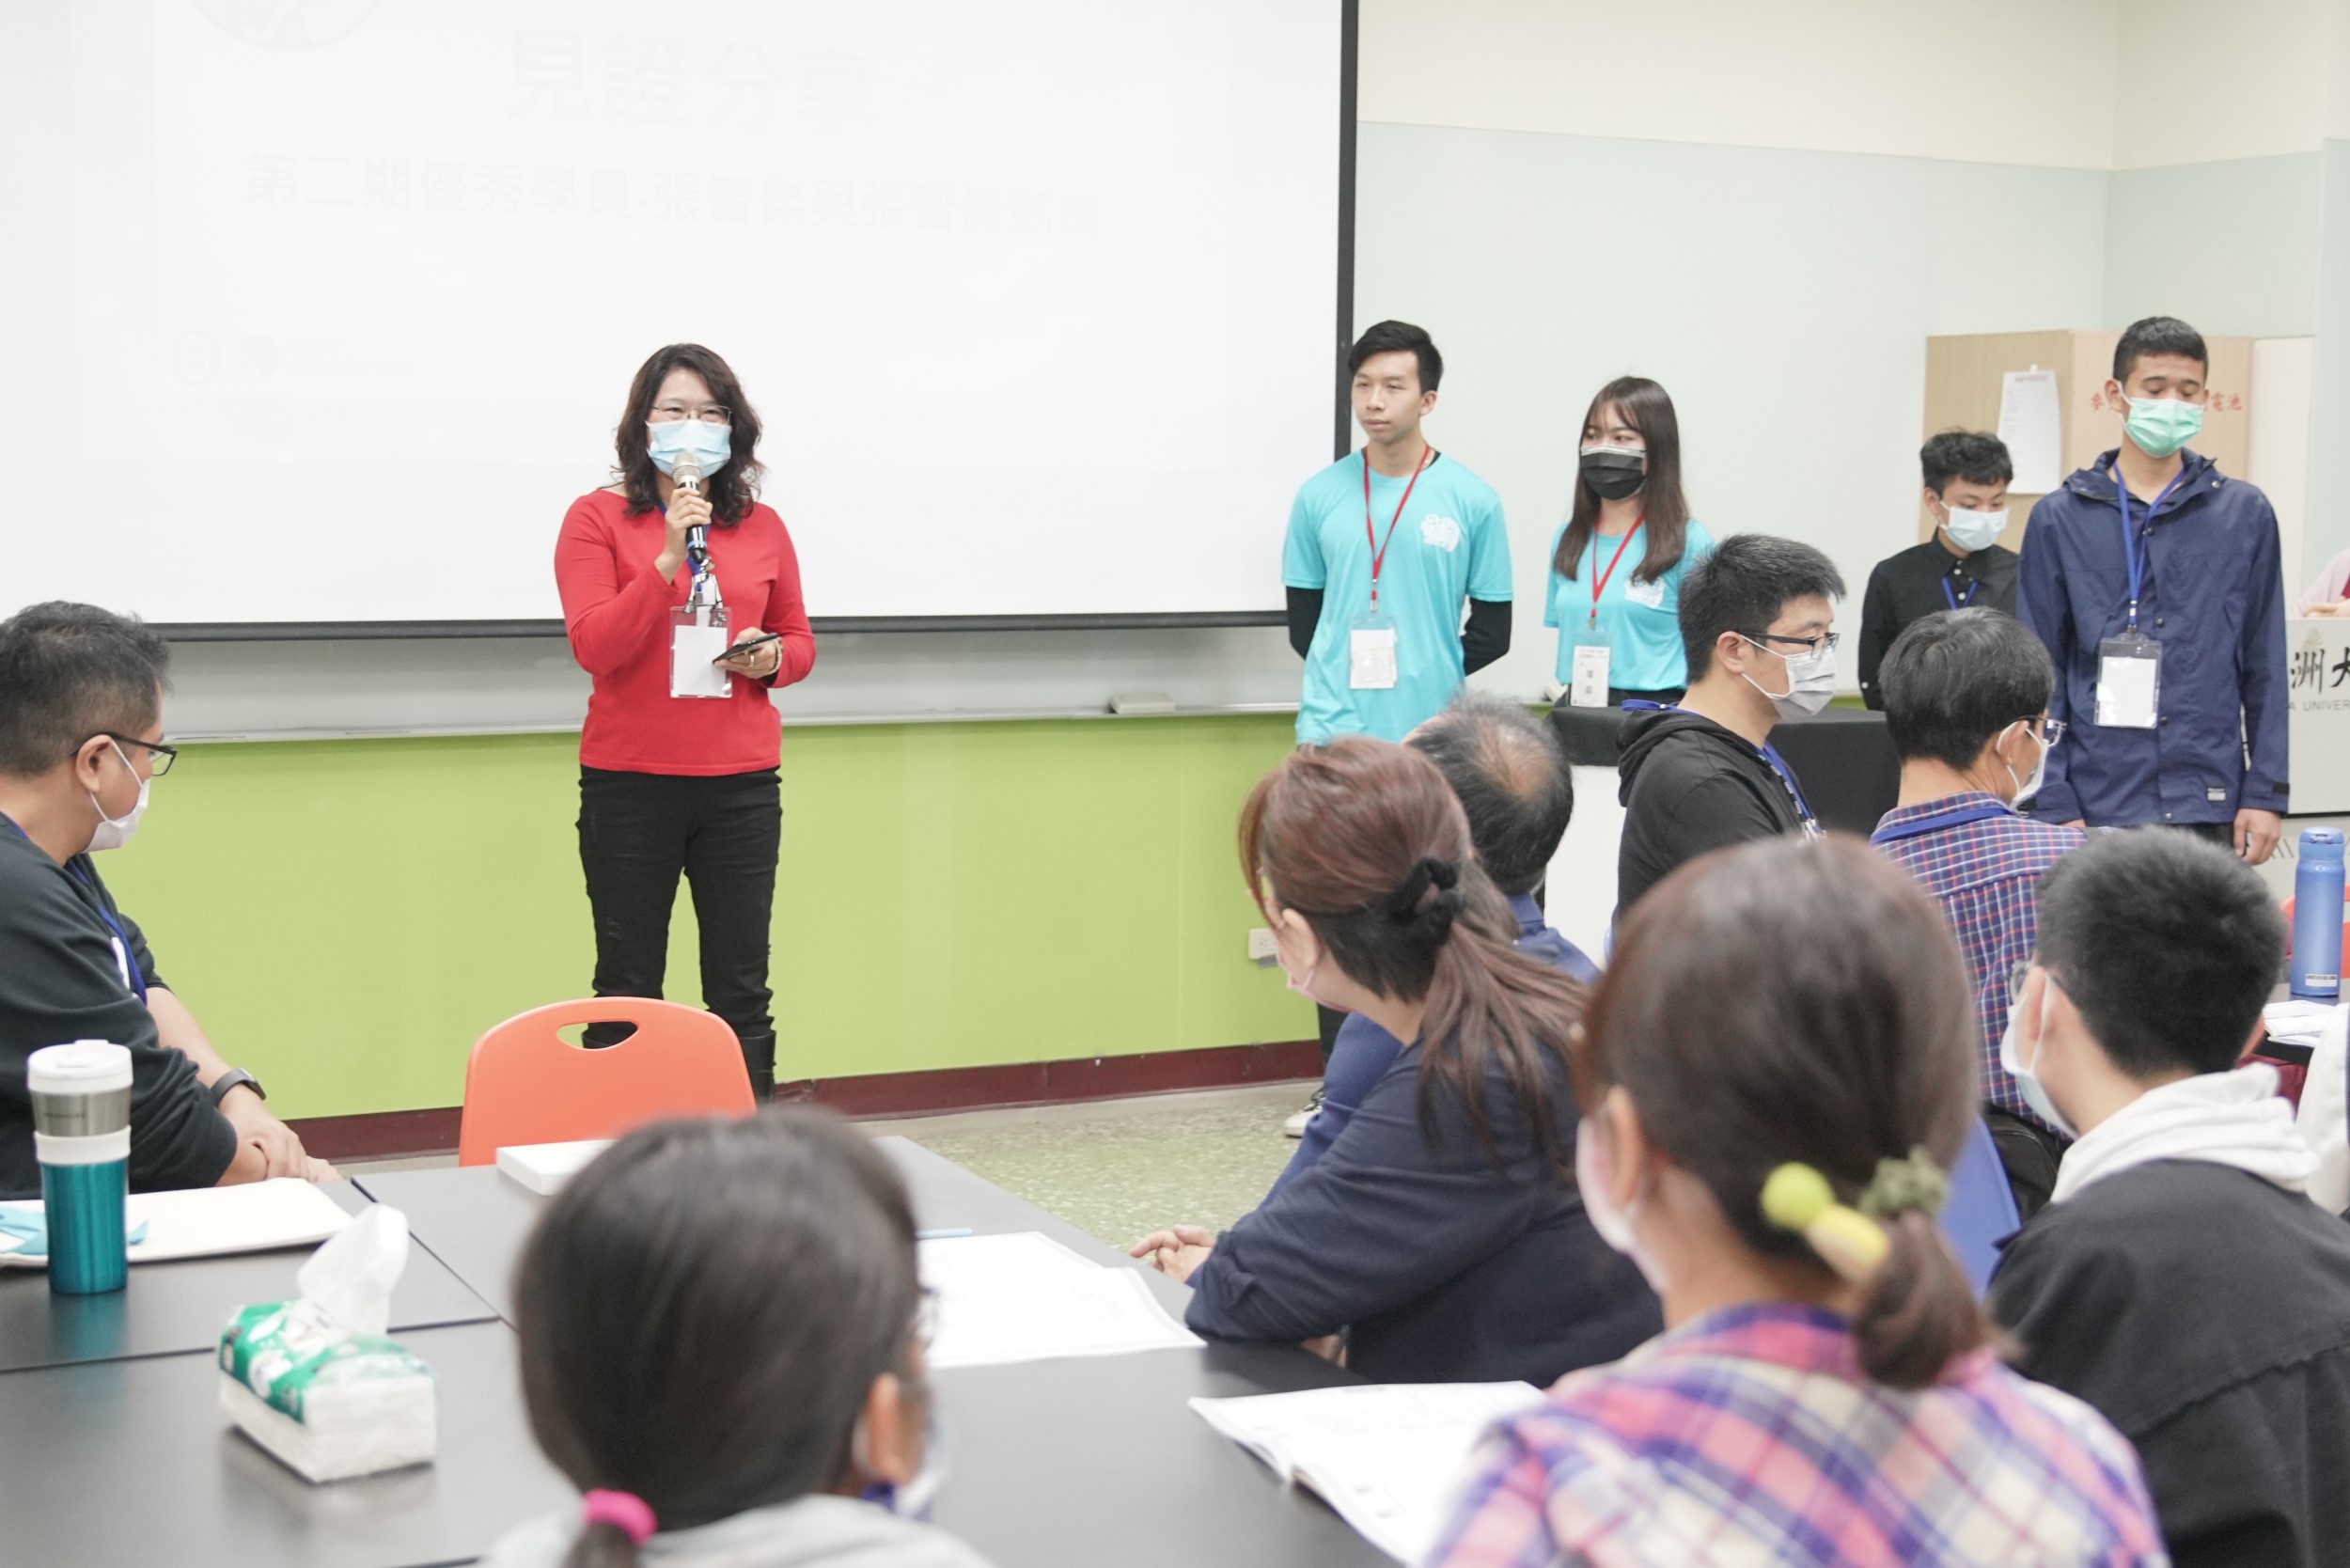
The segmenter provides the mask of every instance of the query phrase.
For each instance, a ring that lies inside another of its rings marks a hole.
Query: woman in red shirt
[[[701,345],[675,344],[657,351],[635,374],[616,436],[619,482],[575,500],[562,523],[554,562],[571,648],[594,680],[582,738],[581,855],[596,933],[595,995],[661,996],[670,916],[681,870],[690,884],[699,933],[703,999],[738,1035],[757,1095],[772,1095],[776,1044],[768,984],[769,930],[780,832],[779,718],[768,693],[807,677],[815,656],[791,542],[777,513],[757,500],[759,420],[724,359]],[[681,674],[711,661],[691,648],[697,628],[672,638],[698,576],[726,612],[719,642],[746,645],[716,661],[726,673],[724,697],[673,697],[672,646],[682,642]],[[704,475],[699,492],[678,490],[670,472],[691,451]],[[610,1045],[629,1032],[620,1025],[589,1027],[588,1045]],[[706,529],[705,554],[693,557],[694,529]]]

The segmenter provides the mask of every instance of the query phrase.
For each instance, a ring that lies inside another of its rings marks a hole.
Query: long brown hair
[[[1254,788],[1242,811],[1239,837],[1243,872],[1261,910],[1275,904],[1299,912],[1345,976],[1380,996],[1425,1003],[1419,1085],[1422,1123],[1433,1125],[1433,1095],[1440,1087],[1460,1097],[1486,1157],[1498,1161],[1485,1078],[1497,1066],[1529,1126],[1532,1143],[1559,1174],[1572,1180],[1572,1153],[1555,1128],[1551,1074],[1583,1009],[1584,990],[1555,968],[1516,951],[1517,925],[1506,901],[1474,858],[1465,815],[1434,763],[1416,750],[1368,737],[1353,736],[1294,751]]]
[[[719,354],[698,344],[678,342],[655,351],[632,379],[625,410],[616,430],[617,464],[632,513],[651,510],[660,504],[659,472],[649,452],[648,420],[663,382],[672,369],[683,368],[701,376],[714,401],[727,407],[730,413],[729,457],[725,465],[703,479],[715,522],[724,526],[741,523],[757,500],[763,467],[756,456],[762,427],[733,371]]]
[[[687,1529],[838,1485],[847,1472],[854,1426],[875,1377],[904,1366],[918,1299],[914,1217],[903,1184],[887,1159],[829,1111],[780,1106],[745,1121],[670,1121],[633,1132],[572,1180],[548,1205],[526,1244],[515,1281],[523,1383],[532,1430],[546,1456],[579,1488],[628,1492],[650,1505],[662,1530]],[[598,1524],[576,1536],[565,1568],[625,1568],[638,1558],[625,1534]]]
[[[1604,411],[1611,408],[1642,435],[1645,447],[1645,468],[1641,497],[1645,552],[1634,573],[1634,580],[1653,583],[1682,560],[1689,514],[1682,481],[1681,445],[1676,412],[1668,395],[1656,381],[1629,375],[1610,382],[1596,394],[1577,432],[1578,454],[1584,431],[1599,421]],[[1570,520],[1558,546],[1553,568],[1567,580],[1574,580],[1597,523],[1601,499],[1582,478],[1578,468]]]
[[[1939,907],[1906,875],[1857,839],[1834,835],[1816,845],[1782,838],[1711,854],[1683,866],[1633,908],[1592,1002],[1587,1034],[1575,1051],[1575,1090],[1588,1107],[1616,1085],[1627,1090],[1652,1142],[1705,1185],[1740,1238],[1759,1254],[1820,1262],[1801,1235],[1775,1227],[1759,1206],[1763,1181],[1781,1164],[1800,1161],[1823,1173],[1841,1202],[1855,1204],[1883,1158],[1902,1159],[1921,1145],[1946,1171],[1957,1156],[1975,1112],[1976,1023],[1964,965]],[[1855,1325],[1862,1366],[1873,1380],[1901,1388],[1933,1384],[1952,1359],[1998,1339],[1930,1214],[1911,1208],[1885,1221],[1891,1248],[1866,1294]]]

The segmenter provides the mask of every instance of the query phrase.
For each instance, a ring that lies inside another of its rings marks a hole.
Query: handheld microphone
[[[675,490],[698,496],[702,492],[702,472],[697,458],[691,451],[681,451],[674,460],[671,474]],[[689,552],[698,560],[706,556],[706,528],[700,525],[695,525],[688,529],[687,544]]]

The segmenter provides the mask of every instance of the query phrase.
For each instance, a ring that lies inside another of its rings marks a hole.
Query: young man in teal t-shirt
[[[1296,733],[1300,744],[1319,744],[1342,733],[1367,733],[1397,742],[1444,706],[1465,677],[1508,651],[1512,591],[1509,545],[1500,501],[1490,486],[1424,441],[1420,422],[1435,404],[1443,360],[1427,333],[1418,326],[1387,320],[1369,328],[1350,351],[1353,410],[1369,444],[1305,481],[1292,509],[1283,562],[1292,644],[1307,661]]]

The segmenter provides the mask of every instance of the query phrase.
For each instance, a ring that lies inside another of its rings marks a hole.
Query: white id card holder
[[[731,644],[723,609],[680,605],[670,611],[670,697],[680,698],[725,698],[731,695],[729,673],[713,664]]]
[[[2159,689],[2160,644],[2134,631],[2101,641],[2095,701],[2097,725],[2101,728],[2155,729]]]
[[[1391,690],[1398,684],[1397,631],[1394,622],[1383,614],[1374,612],[1356,618],[1349,629],[1350,688],[1356,690]]]
[[[1574,707],[1603,708],[1607,706],[1610,686],[1609,676],[1612,650],[1603,632],[1591,626],[1574,632],[1571,656],[1570,705]]]

